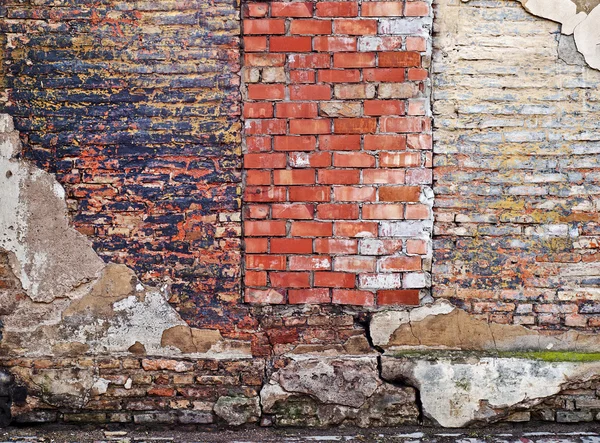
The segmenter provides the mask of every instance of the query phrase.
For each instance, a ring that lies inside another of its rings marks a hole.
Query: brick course
[[[426,73],[429,65],[430,6],[423,2],[340,2],[318,1],[314,3],[246,3],[243,7],[244,18],[245,154],[244,233],[246,244],[246,301],[252,303],[293,303],[372,305],[380,298],[379,304],[419,304],[419,288],[429,288],[431,212],[431,121],[429,109],[429,85]],[[410,70],[420,70],[426,75],[410,77]],[[416,220],[404,226],[392,224],[404,220]],[[370,247],[374,241],[380,242],[377,248]]]

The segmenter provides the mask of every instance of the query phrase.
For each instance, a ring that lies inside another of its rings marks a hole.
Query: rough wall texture
[[[114,1],[46,1],[26,2],[7,0],[0,7],[1,110],[13,114],[24,141],[24,156],[55,175],[66,191],[74,225],[91,238],[102,259],[126,264],[135,270],[144,281],[158,283],[169,277],[173,285],[172,301],[190,324],[217,323],[219,317],[241,317],[236,313],[228,314],[228,305],[239,303],[240,255],[240,174],[239,11],[235,0],[130,2]]]
[[[558,24],[532,16],[517,2],[505,1],[456,2],[441,0],[437,3],[437,15],[434,60],[435,167],[434,172],[436,204],[434,287],[435,296],[449,298],[471,312],[484,315],[491,321],[551,329],[564,328],[597,328],[600,324],[598,299],[600,295],[599,210],[600,176],[598,119],[600,74],[576,59],[577,51],[560,37]]]
[[[431,129],[428,70],[430,59],[431,8],[428,2],[319,2],[246,3],[244,13],[245,149],[244,164],[246,171],[244,227],[246,249],[245,300],[252,303],[327,303],[370,306],[396,304],[418,305],[430,284],[432,214],[431,209]]]
[[[148,423],[372,426],[429,423],[452,427],[502,420],[588,421],[600,417],[598,313],[599,282],[596,113],[598,73],[585,67],[566,29],[527,14],[518,3],[437,1],[435,69],[436,159],[431,158],[430,66],[432,10],[428,2],[322,1],[225,3],[163,0],[156,2],[86,2],[31,0],[0,5],[2,108],[16,115],[20,138],[9,116],[0,113],[0,427],[12,416],[21,423],[54,421]],[[430,295],[433,160],[438,194],[433,299]],[[243,239],[240,206],[242,191],[245,197]],[[239,260],[245,247],[245,285]],[[245,63],[240,86],[239,59]],[[240,40],[240,10],[245,22]]]

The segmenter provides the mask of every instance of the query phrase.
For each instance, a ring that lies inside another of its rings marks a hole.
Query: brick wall
[[[558,24],[529,15],[517,1],[454,2],[441,0],[437,2],[434,62],[435,167],[434,171],[436,202],[434,296],[450,298],[470,311],[486,316],[492,321],[552,329],[600,327],[600,252],[599,195],[600,161],[598,146],[599,93],[600,73],[585,66],[559,37]]]
[[[421,1],[397,2],[318,1],[285,3],[247,2],[244,6],[244,143],[245,193],[244,224],[245,246],[245,301],[252,303],[327,303],[357,305],[418,304],[421,288],[429,288],[431,212],[431,126],[428,77],[431,15],[430,4]]]
[[[241,181],[239,63],[239,9],[234,0],[126,2],[118,1],[27,1],[5,0],[0,7],[0,88],[0,111],[12,114],[23,137],[25,156],[56,175],[67,191],[74,225],[93,240],[95,248],[106,261],[122,262],[135,269],[144,281],[156,282],[168,277],[173,281],[173,301],[185,319],[195,325],[216,323],[228,327],[237,322],[227,318],[242,318],[243,312],[234,311],[240,300],[240,185]]]

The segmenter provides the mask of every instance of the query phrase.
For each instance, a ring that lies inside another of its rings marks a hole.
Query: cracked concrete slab
[[[490,422],[504,418],[515,411],[524,410],[568,388],[570,384],[580,383],[599,378],[600,362],[550,362],[532,359],[514,358],[482,357],[466,352],[459,356],[445,356],[438,354],[404,357],[382,357],[382,377],[389,381],[401,380],[409,383],[419,390],[423,414],[441,426],[453,428],[466,426],[475,422]]]
[[[385,311],[373,314],[370,325],[370,332],[374,345],[388,352],[399,350],[447,349],[453,350],[508,351],[523,351],[546,350],[582,352],[600,352],[600,337],[596,334],[578,332],[574,330],[563,332],[554,331],[546,332],[530,329],[520,325],[490,323],[484,316],[473,315],[455,307],[449,302],[442,299],[432,304],[406,311]]]
[[[130,353],[172,357],[249,358],[251,354],[249,342],[226,339],[217,331],[190,328],[168,302],[170,296],[168,285],[156,288],[140,283],[132,270],[123,265],[103,262],[93,249],[90,240],[69,225],[64,190],[52,175],[21,159],[19,137],[9,116],[0,114],[0,188],[3,192],[0,201],[0,251],[9,257],[11,268],[24,294],[10,293],[6,309],[0,310],[0,321],[3,326],[0,344],[0,351],[5,355],[22,357],[52,355],[67,356]]]

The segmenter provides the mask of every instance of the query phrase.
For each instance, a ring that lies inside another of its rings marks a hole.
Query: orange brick
[[[267,273],[263,271],[246,271],[245,278],[245,284],[248,286],[267,286]]]
[[[332,224],[331,222],[297,222],[292,222],[291,233],[292,236],[305,237],[324,237],[331,236],[333,231]]]
[[[375,82],[396,82],[401,83],[405,81],[405,69],[401,68],[375,68],[371,69],[363,69],[363,75],[364,81]]]
[[[376,193],[376,189],[373,187],[357,187],[343,186],[339,187],[334,187],[334,201],[354,201],[354,202],[371,201],[369,202],[375,201]]]
[[[378,233],[378,222],[334,222],[334,231],[336,236],[345,237],[377,237]]]
[[[316,137],[310,136],[276,136],[274,139],[274,147],[275,151],[312,151],[316,149]]]
[[[382,150],[386,151],[397,150],[406,150],[407,142],[407,135],[365,135],[364,146],[364,150]]]
[[[396,17],[403,16],[404,2],[396,2],[392,1],[386,2],[374,2],[370,1],[362,4],[362,8],[361,15],[365,17],[383,17],[387,16],[392,17]]]
[[[249,169],[253,168],[256,169],[262,169],[285,168],[287,164],[287,159],[284,153],[269,154],[271,153],[256,153],[254,154],[246,154],[244,157],[244,168]]]
[[[286,266],[286,260],[285,256],[281,255],[263,255],[248,254],[246,257],[246,268],[250,269],[271,270],[285,270]]]
[[[271,173],[268,171],[250,170],[246,172],[246,185],[271,185]]]
[[[330,201],[331,195],[331,190],[329,186],[313,186],[315,187],[294,186],[289,189],[289,200],[299,202],[321,202]]]
[[[272,52],[310,52],[312,48],[311,47],[311,37],[299,36],[287,37],[289,36],[271,36],[269,44],[269,50]]]
[[[312,17],[313,13],[313,4],[309,2],[271,2],[271,17]]]
[[[277,170],[273,172],[273,180],[275,185],[309,185],[315,183],[315,174],[314,170],[308,169],[301,169],[297,170]]]
[[[290,100],[329,100],[331,97],[331,87],[328,85],[294,85],[290,87]]]
[[[307,272],[269,272],[269,278],[272,286],[278,288],[304,288],[310,286],[309,280],[310,274]]]
[[[370,292],[366,291],[355,290],[333,289],[332,303],[337,304],[351,305],[362,306],[374,306],[374,294]]]
[[[429,219],[430,215],[430,210],[428,206],[419,204],[406,205],[405,218],[408,219]]]
[[[277,202],[286,200],[286,187],[260,186],[247,186],[244,192],[244,199],[248,202]]]
[[[377,292],[377,303],[380,305],[419,305],[419,290],[381,290]]]
[[[372,133],[376,132],[377,128],[377,120],[373,118],[339,118],[334,120],[334,132],[340,134],[353,134]]]
[[[263,34],[267,35],[276,34],[285,34],[285,20],[281,19],[245,19],[243,23],[244,34]]]
[[[312,255],[310,256],[293,256],[289,257],[289,265],[291,270],[331,270],[331,257],[324,255]]]
[[[334,61],[334,67],[339,68],[356,68],[375,67],[375,53],[369,52],[362,52],[360,53],[336,53],[333,55]]]
[[[405,105],[403,101],[395,100],[366,100],[364,103],[364,114],[367,115],[379,116],[382,115],[401,115],[405,113]]]
[[[381,271],[391,271],[395,272],[414,271],[421,271],[421,258],[417,256],[398,256],[396,257],[386,257],[379,260],[380,266]]]
[[[364,169],[363,172],[363,184],[403,184],[405,181],[405,175],[406,175],[404,170],[380,169]]]
[[[277,103],[275,109],[276,114],[278,118],[312,118],[317,117],[318,113],[318,107],[316,103]]]
[[[352,167],[359,168],[374,167],[376,162],[373,155],[362,152],[335,152],[333,158],[333,165],[337,167]]]
[[[268,238],[246,238],[244,240],[246,253],[250,254],[253,253],[263,253],[268,251]],[[284,270],[285,268],[285,262],[284,264]]]
[[[248,98],[252,100],[277,100],[285,98],[285,86],[278,84],[249,84],[248,87]]]
[[[341,69],[339,70],[318,70],[318,76],[319,82],[334,83],[354,83],[360,81],[360,71],[355,69]]]
[[[310,35],[327,34],[331,34],[332,29],[332,25],[331,20],[294,20],[291,22],[290,31],[293,34],[303,34]]]
[[[392,52],[379,52],[379,67],[416,67],[420,66],[421,62],[421,57],[418,52],[404,51],[396,51]]]
[[[378,205],[365,205],[362,209],[362,213],[363,219],[370,220],[400,220],[404,218],[404,205],[400,204],[382,204]]]
[[[420,197],[421,189],[417,186],[388,186],[384,187],[379,187],[379,201],[396,202],[418,202]]]
[[[295,120],[290,120],[290,130],[289,130],[291,134],[327,134],[331,132],[331,123],[330,119],[297,119]]]
[[[360,35],[377,35],[377,20],[353,20],[341,19],[339,20],[334,20],[335,34]]]
[[[320,219],[343,220],[358,219],[359,214],[359,210],[358,205],[354,204],[319,204],[317,207],[317,217]]]
[[[322,150],[359,150],[361,145],[361,139],[360,135],[325,135],[319,137],[319,148]]]
[[[286,236],[286,221],[247,221],[244,223],[245,235],[250,236]]]
[[[270,240],[270,252],[273,253],[300,254],[312,253],[312,240],[307,238],[308,239],[288,238],[274,238]]]
[[[321,1],[317,3],[316,12],[316,16],[321,17],[350,17],[358,15],[358,3],[349,1],[335,2],[331,2]]]
[[[376,268],[376,257],[352,256],[341,256],[335,258],[334,263],[334,270],[338,272],[350,272],[354,273],[371,272],[375,272]]]
[[[272,219],[307,219],[312,220],[314,216],[314,204],[291,204],[286,203],[282,204],[272,204]]]
[[[313,42],[314,51],[329,52],[352,51],[357,51],[357,43],[355,38],[351,37],[320,36],[318,37],[314,37]]]
[[[334,169],[330,170],[318,170],[318,182],[321,184],[358,184],[360,181],[360,170],[351,170]]]
[[[316,288],[314,289],[292,289],[288,291],[289,304],[322,304],[331,302],[331,297],[328,289]]]
[[[356,278],[355,274],[336,272],[315,272],[314,277],[314,285],[318,287],[343,288],[354,288]]]
[[[314,245],[315,249],[315,252],[319,253],[332,254],[356,254],[358,251],[358,244],[356,240],[343,239],[317,238]]]
[[[248,36],[243,38],[244,46],[244,50],[247,52],[259,52],[267,50],[267,38],[264,36]]]

